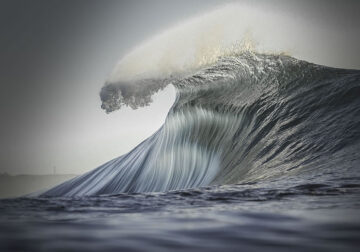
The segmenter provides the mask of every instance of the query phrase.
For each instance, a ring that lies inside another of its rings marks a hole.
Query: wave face
[[[283,55],[270,55],[246,52],[237,55],[220,58],[217,62],[185,76],[180,76],[159,80],[152,79],[123,83],[108,83],[101,92],[102,108],[109,112],[126,105],[136,108],[147,105],[151,100],[151,95],[171,83],[177,89],[177,98],[167,117],[165,123],[158,131],[127,154],[112,160],[94,170],[51,189],[42,195],[49,196],[77,196],[121,193],[126,192],[155,192],[215,185],[230,184],[288,177],[303,173],[315,176],[336,171],[344,172],[358,168],[360,163],[360,71],[331,68],[313,64]]]

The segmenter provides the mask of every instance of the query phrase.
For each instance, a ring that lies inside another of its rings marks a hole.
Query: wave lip
[[[104,109],[108,112],[126,105],[136,108],[147,105],[151,100],[151,95],[171,83],[177,90],[177,98],[169,113],[164,125],[152,136],[143,142],[128,154],[112,160],[96,169],[47,191],[42,195],[51,196],[76,196],[136,192],[167,191],[211,185],[221,185],[270,179],[302,173],[320,174],[325,170],[337,169],[350,170],[360,163],[359,153],[360,125],[360,71],[330,68],[309,63],[284,55],[269,55],[250,52],[246,52],[232,56],[219,59],[215,64],[202,68],[191,74],[162,80],[144,80],[127,83],[109,83],[100,91]]]
[[[119,109],[123,106],[128,106],[134,109],[141,107],[148,106],[152,101],[152,96],[160,90],[164,89],[168,82],[165,80],[157,80],[145,79],[147,80],[142,80],[123,82],[119,82],[115,83],[107,82],[101,90],[100,96],[102,103],[101,108],[105,110],[107,114]]]

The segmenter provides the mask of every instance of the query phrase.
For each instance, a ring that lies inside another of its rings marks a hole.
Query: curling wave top
[[[328,36],[323,28],[314,24],[310,25],[306,20],[301,20],[288,13],[263,7],[262,8],[244,4],[228,4],[173,26],[169,28],[134,48],[119,61],[107,80],[100,94],[103,109],[109,112],[119,109],[123,105],[129,106],[135,109],[139,107],[148,105],[152,100],[152,95],[166,86],[175,78],[182,78],[193,74],[199,70],[215,64],[219,59],[237,55],[245,51],[270,54],[277,54],[284,53],[302,59],[324,65],[329,65],[329,53],[323,50],[323,38]]]

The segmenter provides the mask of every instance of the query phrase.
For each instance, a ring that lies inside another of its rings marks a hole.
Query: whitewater
[[[15,249],[65,251],[77,250],[96,251],[100,249],[120,251],[217,251],[221,250],[268,251],[356,251],[359,245],[360,229],[359,215],[360,177],[360,70],[325,66],[324,59],[317,51],[322,45],[304,44],[304,35],[296,31],[305,27],[286,15],[280,17],[275,13],[237,5],[228,5],[175,26],[137,46],[121,59],[100,91],[101,107],[108,114],[125,106],[140,109],[151,104],[153,95],[172,85],[176,91],[176,98],[162,127],[128,153],[109,161],[97,168],[48,190],[24,198],[1,200],[1,227],[9,233],[0,232],[1,250]],[[4,242],[16,231],[26,243],[21,244],[15,239],[10,242]],[[36,225],[42,237],[37,243],[30,230]],[[260,17],[267,22],[259,27],[254,25]],[[297,49],[291,54],[293,43],[297,40]],[[310,46],[314,53],[309,56],[305,52]],[[64,242],[61,246],[55,242],[58,236]],[[73,243],[74,239],[83,242]]]

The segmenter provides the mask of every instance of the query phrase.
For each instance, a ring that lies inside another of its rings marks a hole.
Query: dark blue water
[[[320,181],[318,177],[289,178],[282,180],[244,184],[206,187],[202,188],[161,193],[123,194],[108,196],[95,196],[75,198],[24,198],[0,200],[0,251],[223,251],[358,251],[360,244],[360,178],[349,176],[339,173],[325,176],[333,179],[324,179]]]

